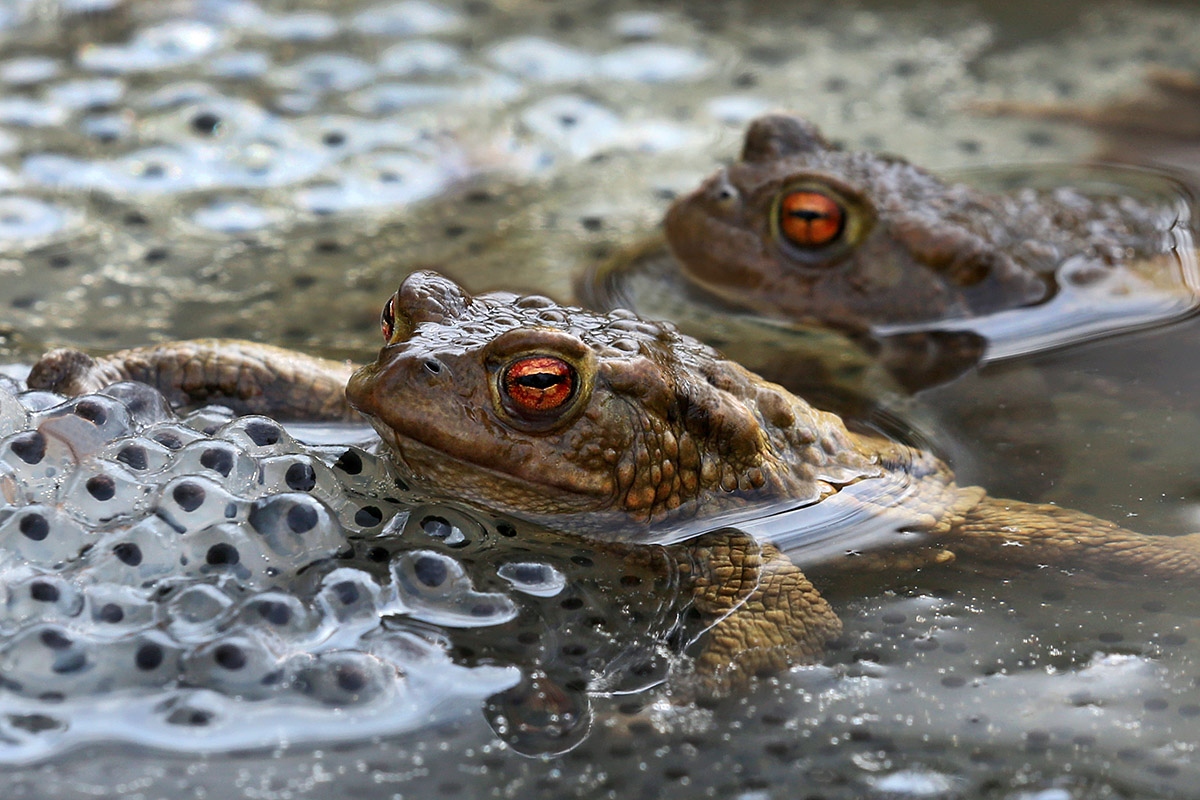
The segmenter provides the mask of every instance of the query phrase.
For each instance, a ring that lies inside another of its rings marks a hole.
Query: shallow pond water
[[[1190,587],[1073,580],[1054,569],[1019,575],[960,570],[859,581],[812,571],[846,626],[824,663],[759,681],[750,692],[707,704],[675,704],[645,689],[677,655],[653,644],[683,623],[655,563],[625,569],[536,535],[514,551],[507,522],[404,494],[371,455],[367,431],[300,431],[263,446],[241,423],[212,416],[131,420],[84,439],[113,471],[113,500],[148,523],[133,534],[98,513],[86,465],[69,485],[20,474],[50,495],[4,499],[0,529],[27,563],[8,564],[0,639],[0,787],[5,798],[644,797],[954,797],[1041,798],[1195,796],[1200,728],[1200,608]],[[1004,100],[1093,104],[1138,92],[1143,68],[1200,69],[1200,16],[1187,4],[1008,3],[998,8],[910,4],[561,2],[192,0],[177,3],[60,1],[0,7],[0,362],[13,377],[51,344],[106,349],[186,336],[239,336],[363,361],[378,347],[378,309],[408,271],[433,265],[475,290],[504,287],[571,299],[576,274],[653,231],[666,205],[735,151],[746,120],[770,108],[795,109],[850,145],[889,150],[940,171],[1086,159],[1098,145],[1085,129],[974,113],[976,103]],[[1005,495],[1058,502],[1156,534],[1200,531],[1196,321],[993,362],[879,411],[950,458],[962,477]],[[244,538],[311,508],[313,541],[275,551],[253,538],[262,573],[240,574]],[[532,683],[560,703],[528,712],[566,715],[559,739],[516,736],[505,723]],[[193,566],[170,564],[171,519],[205,512],[188,480],[233,505],[235,525],[212,519],[183,534]],[[25,401],[76,444],[96,416]],[[73,539],[39,538],[35,513],[78,520]],[[0,430],[17,431],[30,422],[5,396],[0,397]],[[127,572],[152,581],[155,567],[171,578],[147,597]],[[239,468],[275,481],[235,486]],[[128,398],[97,402],[117,421]],[[47,457],[81,464],[78,446]],[[511,667],[534,654],[542,672]]]

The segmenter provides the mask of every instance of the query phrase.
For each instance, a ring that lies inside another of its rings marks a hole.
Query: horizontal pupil
[[[394,318],[394,298],[390,298],[385,305],[381,314],[381,328],[385,337],[390,339],[393,332]]]
[[[565,376],[547,372],[534,373],[518,377],[516,381],[521,386],[534,389],[543,390],[562,383],[565,381]]]

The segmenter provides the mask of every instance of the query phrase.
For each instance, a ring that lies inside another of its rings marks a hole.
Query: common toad
[[[749,125],[739,162],[718,171],[699,188],[671,205],[664,220],[667,241],[684,275],[727,301],[786,318],[850,325],[924,322],[983,314],[1040,303],[1056,292],[1055,271],[1069,257],[1097,271],[1162,255],[1164,236],[1154,209],[1117,198],[1089,198],[1075,191],[990,193],[939,178],[901,158],[863,151],[844,150],[828,142],[814,125],[796,117],[773,115],[759,118]]]
[[[418,485],[557,528],[613,541],[614,552],[629,557],[629,543],[661,540],[665,533],[711,531],[742,510],[780,503],[813,507],[837,503],[894,520],[895,538],[886,549],[850,560],[853,570],[904,570],[961,559],[993,560],[1011,568],[1066,567],[1136,576],[1193,577],[1200,574],[1200,536],[1147,536],[1080,512],[988,497],[981,487],[957,485],[949,468],[931,453],[848,429],[841,419],[760,378],[666,323],[647,322],[620,310],[606,315],[560,306],[548,299],[500,292],[473,296],[440,274],[420,272],[409,276],[385,307],[381,323],[386,343],[375,362],[356,371],[343,394],[337,385],[350,368],[251,343],[213,340],[167,344],[94,359],[68,349],[50,353],[36,365],[28,382],[35,387],[75,394],[118,379],[148,380],[177,398],[224,399],[240,409],[295,413],[342,417],[357,409],[371,420],[403,471]],[[674,548],[681,577],[706,625],[695,668],[703,691],[724,691],[751,675],[819,659],[824,643],[839,631],[838,619],[801,571],[773,545],[727,529],[689,539]]]
[[[671,319],[684,331],[720,347],[736,360],[809,396],[835,389],[843,395],[873,400],[898,389],[912,391],[945,382],[977,363],[1047,349],[1094,336],[1179,318],[1196,306],[1198,291],[1188,221],[1191,210],[1181,185],[1167,178],[1126,168],[997,170],[973,176],[992,190],[943,179],[898,157],[843,149],[827,141],[815,126],[797,117],[771,115],[750,123],[739,161],[718,171],[696,190],[676,200],[666,213],[662,236],[649,239],[586,271],[576,286],[582,303],[602,311],[623,306],[649,317]]]

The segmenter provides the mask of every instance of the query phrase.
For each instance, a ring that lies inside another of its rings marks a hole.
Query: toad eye
[[[778,205],[778,220],[779,230],[790,243],[798,247],[808,249],[824,247],[835,242],[841,237],[846,225],[846,210],[841,202],[828,194],[810,189],[801,189],[784,194]]]
[[[502,377],[502,387],[505,394],[519,412],[538,413],[550,412],[564,407],[573,396],[577,381],[575,371],[565,360],[551,356],[528,356],[514,361],[505,368]]]
[[[395,294],[386,303],[381,313],[380,320],[380,326],[385,342],[390,342],[395,331]]]

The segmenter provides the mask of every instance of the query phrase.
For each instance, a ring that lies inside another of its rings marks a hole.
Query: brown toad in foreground
[[[448,279],[427,271],[409,276],[384,310],[385,345],[375,362],[355,372],[344,393],[334,387],[349,368],[254,344],[214,340],[168,344],[93,360],[75,351],[55,351],[36,364],[29,385],[73,394],[130,377],[154,383],[175,398],[217,399],[245,410],[345,417],[356,408],[370,419],[404,471],[425,487],[558,528],[614,541],[613,553],[629,554],[629,543],[712,529],[731,515],[766,504],[863,506],[896,520],[896,548],[853,561],[854,569],[907,568],[962,558],[993,560],[1012,567],[1054,566],[1175,577],[1200,575],[1200,537],[1149,537],[1079,512],[987,497],[982,488],[957,486],[948,468],[931,454],[848,430],[839,417],[820,411],[665,324],[643,321],[624,311],[603,316],[557,305],[546,298],[497,293],[472,296]],[[670,548],[707,629],[696,664],[705,691],[721,691],[755,673],[816,660],[840,624],[802,572],[773,546],[723,530]]]

